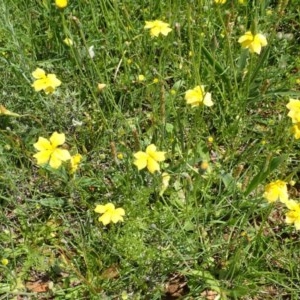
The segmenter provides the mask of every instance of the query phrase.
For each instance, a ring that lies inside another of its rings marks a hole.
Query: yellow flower
[[[138,81],[143,82],[141,81],[145,81],[145,76],[141,74],[142,75],[138,75]]]
[[[57,79],[55,74],[50,74],[46,75],[45,71],[43,69],[39,68],[37,68],[33,73],[32,71],[32,76],[36,79],[32,85],[33,88],[34,86],[35,91],[39,91],[44,90],[46,94],[53,93],[56,87],[57,87],[61,85],[61,81],[58,79]]]
[[[247,31],[244,35],[240,37],[238,41],[242,46],[244,48],[248,48],[251,53],[256,52],[254,53],[260,54],[261,50],[261,48],[267,45],[267,41],[265,36],[261,34],[252,35],[251,31]]]
[[[288,200],[285,204],[289,210],[286,214],[286,218],[285,222],[288,224],[294,224],[296,229],[296,230],[300,230],[300,203],[297,202],[293,200]]]
[[[68,38],[65,38],[63,41],[66,45],[70,47],[73,46],[73,42],[72,39]]]
[[[159,79],[158,78],[154,78],[153,81],[153,83],[158,83],[159,81]]]
[[[153,37],[158,37],[160,33],[161,34],[165,36],[169,35],[167,34],[172,31],[169,24],[161,21],[160,20],[156,20],[154,21],[148,21],[144,22],[147,24],[144,27],[144,29],[150,29],[150,35]]]
[[[214,0],[214,2],[218,4],[222,4],[226,3],[226,0]]]
[[[78,153],[74,155],[73,155],[70,160],[71,167],[70,170],[70,174],[71,174],[75,173],[82,159],[82,156]]]
[[[161,162],[165,160],[165,152],[157,151],[156,152],[156,147],[153,143],[146,148],[146,152],[138,151],[138,152],[134,154],[135,159],[136,159],[133,164],[137,166],[138,170],[144,169],[146,166],[150,173],[154,173],[156,171],[160,171],[160,167],[158,163],[159,162]]]
[[[102,225],[107,225],[111,222],[116,223],[120,221],[122,222],[123,220],[123,216],[125,216],[125,212],[123,208],[115,208],[114,204],[110,203],[109,203],[105,205],[97,205],[94,211],[97,213],[103,214],[98,220],[104,224]]]
[[[122,153],[118,153],[117,156],[118,159],[121,160],[125,157],[124,156]]]
[[[246,0],[238,0],[238,3],[241,4],[245,4]]]
[[[293,123],[299,123],[300,121],[300,100],[290,98],[289,101],[289,103],[285,106],[290,110],[288,114],[288,115],[292,120]]]
[[[2,260],[1,258],[1,263],[3,266],[7,266],[9,262],[8,259],[4,258]]]
[[[265,191],[263,195],[266,200],[270,203],[274,202],[278,200],[282,202],[282,203],[286,203],[288,200],[288,194],[286,182],[279,180],[275,180],[277,181],[272,182],[265,186]]]
[[[185,95],[185,99],[187,102],[187,104],[189,104],[193,107],[200,106],[198,105],[203,104],[207,106],[212,106],[213,104],[212,100],[211,99],[211,93],[205,92],[204,89],[204,85],[199,86],[199,85],[192,89],[186,91]]]
[[[58,146],[64,144],[65,140],[65,136],[63,133],[61,134],[54,132],[51,136],[49,140],[46,139],[42,137],[39,137],[38,142],[34,144],[34,146],[39,152],[32,156],[37,159],[37,163],[38,165],[42,165],[48,163],[52,168],[56,169],[60,167],[63,161],[66,161],[72,158],[68,151],[64,149],[58,148]]]
[[[203,171],[206,171],[209,167],[209,163],[206,161],[202,161],[200,165],[200,169]]]
[[[271,9],[267,9],[266,11],[266,15],[270,16],[271,14],[272,16],[273,12]]]
[[[294,135],[295,139],[300,139],[300,123],[296,123],[294,126],[293,124],[292,131]]]
[[[68,2],[67,0],[55,0],[55,3],[58,8],[65,8],[67,6]]]
[[[102,83],[98,83],[97,87],[98,89],[98,91],[102,91],[106,86],[106,84]]]
[[[214,142],[214,138],[211,136],[210,135],[207,139],[207,140],[209,143],[213,143]]]

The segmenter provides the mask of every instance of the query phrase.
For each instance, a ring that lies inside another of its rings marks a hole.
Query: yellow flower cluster
[[[290,98],[292,99],[289,99],[289,103],[286,106],[289,110],[288,116],[292,119],[293,127],[292,126],[292,131],[294,134],[295,139],[299,139],[300,137],[300,100],[294,99]]]
[[[281,202],[286,206],[289,211],[286,213],[286,217],[285,222],[288,224],[294,224],[296,230],[300,230],[300,203],[290,199],[289,198],[286,182],[279,180],[275,180],[277,181],[272,182],[265,186],[265,190],[264,195],[265,199],[270,203],[272,203],[276,201],[280,201]]]
[[[40,136],[38,140],[33,146],[38,152],[32,156],[37,160],[37,165],[42,165],[49,164],[50,167],[57,169],[65,162],[69,161],[69,173],[74,175],[83,157],[78,153],[72,156],[63,146],[65,142],[65,134],[59,133],[55,131],[49,139]],[[268,184],[265,188],[264,196],[269,203],[277,201],[284,203],[289,210],[286,215],[286,223],[291,224],[295,224],[296,229],[300,229],[300,204],[293,200],[289,200],[286,182],[278,180]],[[147,146],[145,151],[139,151],[133,154],[134,159],[133,163],[139,171],[146,168],[152,174],[161,171],[160,163],[166,160],[166,152],[158,150],[154,143]],[[56,88],[60,86],[62,82],[57,78],[55,74],[47,74],[42,68],[37,68],[32,74],[34,81],[31,86],[38,92],[43,90],[46,94],[50,94],[54,92]],[[192,108],[202,106],[213,106],[212,96],[210,92],[205,91],[205,85],[200,84],[186,91],[184,97],[186,104],[191,105]],[[114,203],[108,203],[104,205],[96,205],[94,212],[101,214],[98,220],[105,226],[111,223],[124,222],[125,210],[122,208],[115,208]],[[267,40],[265,36],[261,34],[254,34],[250,31],[248,31],[237,40],[243,48],[249,49],[250,53],[255,53],[260,54],[263,47],[267,46]],[[167,36],[172,30],[169,24],[160,20],[145,21],[144,29],[149,29],[151,37]],[[294,126],[295,137],[300,139],[300,100],[290,99],[290,103],[287,106],[290,111],[288,115],[292,118]],[[160,193],[161,197],[168,187],[171,177],[167,172],[163,172]],[[68,0],[55,0],[56,7],[62,9],[68,6]],[[63,42],[71,48],[74,44],[70,38],[65,38]],[[142,73],[137,76],[137,82],[143,82],[147,80]],[[208,162],[204,161],[201,165],[201,168],[204,172],[209,166]],[[105,88],[106,84],[98,83],[98,90],[100,92]],[[217,4],[225,4],[227,0],[213,0]],[[160,79],[154,78],[153,83],[158,83]],[[209,137],[209,142],[213,143],[213,138]],[[9,110],[3,110],[7,115]],[[242,3],[245,2],[241,0],[238,2]]]

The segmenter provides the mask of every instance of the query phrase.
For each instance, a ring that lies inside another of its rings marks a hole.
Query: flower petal
[[[47,88],[47,84],[46,79],[38,79],[34,81],[32,85],[32,87],[36,90],[34,91],[38,92],[46,88]]]
[[[156,161],[160,162],[165,160],[165,152],[159,151],[155,151],[157,152],[152,152],[149,154],[151,157],[152,158]]]
[[[53,147],[56,147],[60,145],[64,144],[65,140],[65,134],[63,133],[59,134],[59,133],[55,131],[51,136],[50,139],[50,141]]]
[[[150,153],[156,152],[156,146],[153,144],[151,144],[147,146],[146,151],[147,154],[150,155]]]
[[[43,69],[39,68],[36,69],[36,70],[32,72],[32,76],[36,79],[41,79],[46,77],[45,71]]]
[[[44,150],[46,151],[41,151],[33,155],[33,157],[37,159],[37,163],[38,165],[42,165],[48,163],[49,160],[52,152],[51,150]]]
[[[209,107],[213,106],[214,103],[212,102],[211,97],[211,93],[206,93],[204,97],[203,104]]]
[[[155,173],[153,172],[158,171],[160,170],[160,166],[159,165],[155,160],[150,157],[148,159],[147,167],[150,173]]]
[[[106,209],[104,205],[96,205],[96,208],[93,210],[96,212],[102,214],[106,211]]]
[[[49,165],[54,169],[58,169],[61,165],[62,164],[62,160],[61,160],[56,157],[52,155],[51,156],[49,161]]]
[[[296,230],[300,230],[300,220],[295,221],[294,223]]]
[[[55,74],[48,74],[47,77],[49,86],[50,86],[54,88],[55,88],[61,85],[61,81],[57,78]]]
[[[136,165],[138,169],[139,170],[140,170],[146,167],[147,166],[147,162],[148,156],[145,152],[140,151],[136,153],[135,152],[134,157],[137,159],[134,161],[134,165]]]
[[[111,221],[111,214],[109,213],[104,213],[98,220],[104,224],[102,225],[108,225]]]
[[[39,137],[38,142],[33,145],[38,151],[51,150],[52,148],[51,144],[50,144],[49,140],[46,139],[42,137]]]
[[[68,150],[64,149],[63,149],[58,148],[53,151],[52,156],[62,161],[66,161],[72,158],[71,157],[71,156]]]
[[[264,35],[260,34],[256,34],[255,39],[258,39],[261,45],[262,46],[266,46],[268,44],[267,41],[266,37]]]

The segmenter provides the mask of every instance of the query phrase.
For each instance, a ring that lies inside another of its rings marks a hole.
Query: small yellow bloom
[[[209,163],[206,161],[202,161],[200,165],[200,169],[203,171],[206,171],[209,167]]]
[[[137,166],[138,170],[144,169],[146,166],[150,173],[154,173],[156,171],[160,171],[160,167],[158,163],[159,162],[161,162],[165,160],[165,152],[157,151],[156,152],[156,147],[153,143],[146,148],[146,152],[138,151],[138,152],[134,154],[135,159],[136,159],[133,164]]]
[[[292,179],[289,183],[290,186],[294,186],[296,183],[297,182],[293,180]]]
[[[292,120],[293,123],[299,123],[300,121],[300,100],[290,98],[289,101],[289,103],[285,106],[290,110],[288,114],[288,115]]]
[[[189,104],[193,107],[195,107],[203,104],[210,107],[211,105],[212,107],[213,103],[211,99],[211,93],[205,92],[204,89],[204,85],[199,85],[192,89],[186,91],[185,95],[185,99],[187,102],[187,104]]]
[[[266,15],[271,16],[273,13],[274,12],[270,9],[267,9],[266,11]]]
[[[265,186],[265,191],[263,195],[266,200],[270,203],[274,202],[278,200],[283,203],[286,203],[288,200],[288,194],[286,182],[280,180],[276,180],[276,181],[270,183]]]
[[[45,71],[43,69],[39,68],[37,68],[33,73],[32,71],[32,76],[36,79],[32,85],[32,86],[37,92],[43,90],[44,90],[46,94],[49,94],[54,92],[55,88],[61,85],[61,81],[58,79],[57,79],[55,74],[50,74],[46,75]]]
[[[214,0],[215,3],[220,4],[225,4],[226,2],[226,0]]]
[[[293,200],[288,200],[285,204],[289,210],[286,214],[286,218],[285,222],[288,224],[294,224],[296,230],[300,230],[300,203],[297,202]]]
[[[114,204],[110,203],[109,203],[105,205],[97,205],[94,211],[97,213],[103,214],[102,215],[98,220],[104,224],[102,225],[107,225],[111,222],[116,223],[120,221],[121,223],[123,220],[123,216],[125,216],[125,212],[123,208],[115,208]]]
[[[170,179],[171,177],[167,172],[163,172],[162,175],[162,185],[160,190],[159,195],[162,196],[167,188],[168,188]]]
[[[294,135],[295,139],[300,139],[300,123],[297,123],[293,125],[292,130],[292,131]]]
[[[68,5],[68,1],[66,0],[55,0],[55,3],[58,8],[64,8]]]
[[[78,153],[74,155],[73,155],[70,160],[70,166],[71,164],[70,173],[71,174],[75,173],[78,168],[79,165],[82,159],[82,156]]]
[[[209,143],[213,143],[214,142],[214,138],[211,136],[210,135],[207,139],[207,140]]]
[[[244,35],[240,37],[238,41],[242,46],[244,48],[249,49],[249,50],[251,53],[256,52],[254,53],[260,54],[261,50],[261,48],[267,45],[267,40],[265,36],[261,34],[252,35],[251,31],[247,31]]]
[[[246,0],[238,0],[238,3],[241,4],[245,4],[246,2]]]
[[[165,36],[169,35],[167,34],[172,31],[169,24],[161,21],[160,20],[156,20],[154,21],[148,21],[144,22],[147,24],[144,27],[144,29],[150,29],[150,35],[153,37],[158,37],[160,33],[161,34]]]
[[[98,91],[102,91],[106,86],[106,84],[102,83],[100,83],[97,85]]]
[[[3,266],[7,266],[9,262],[8,259],[4,258],[2,260],[1,258],[1,263]]]
[[[121,160],[124,158],[124,157],[122,153],[118,153],[117,156],[118,159]]]
[[[71,159],[71,155],[68,151],[64,149],[58,148],[58,146],[64,144],[65,140],[65,136],[63,133],[61,134],[54,132],[51,136],[49,140],[46,139],[42,137],[39,137],[38,142],[34,144],[34,146],[39,152],[32,156],[37,159],[37,165],[41,165],[49,163],[50,166],[55,169],[59,168],[61,166],[62,162]]]
[[[159,81],[159,79],[158,78],[154,78],[153,81],[153,83],[158,83]]]
[[[171,89],[170,93],[172,94],[170,95],[176,95],[176,91],[177,90]]]
[[[63,41],[66,45],[70,47],[73,46],[73,42],[72,39],[68,38],[65,38]]]
[[[138,76],[138,81],[143,82],[141,81],[145,81],[145,76],[141,74],[139,75]]]

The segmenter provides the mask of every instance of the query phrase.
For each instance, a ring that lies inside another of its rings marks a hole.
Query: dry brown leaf
[[[177,272],[176,272],[172,274],[171,274],[165,284],[165,297],[162,299],[174,299],[179,298],[188,293],[189,290],[185,276]]]
[[[35,281],[37,282],[27,282],[25,285],[28,290],[32,292],[41,293],[43,293],[49,291],[49,282]]]
[[[210,291],[206,290],[207,291],[203,291],[201,294],[201,297],[205,297],[206,300],[214,300],[218,295],[218,293],[214,291]]]
[[[101,277],[101,278],[106,279],[111,279],[118,278],[120,275],[118,269],[118,265],[116,264],[111,265],[109,268],[108,268],[102,272]]]

